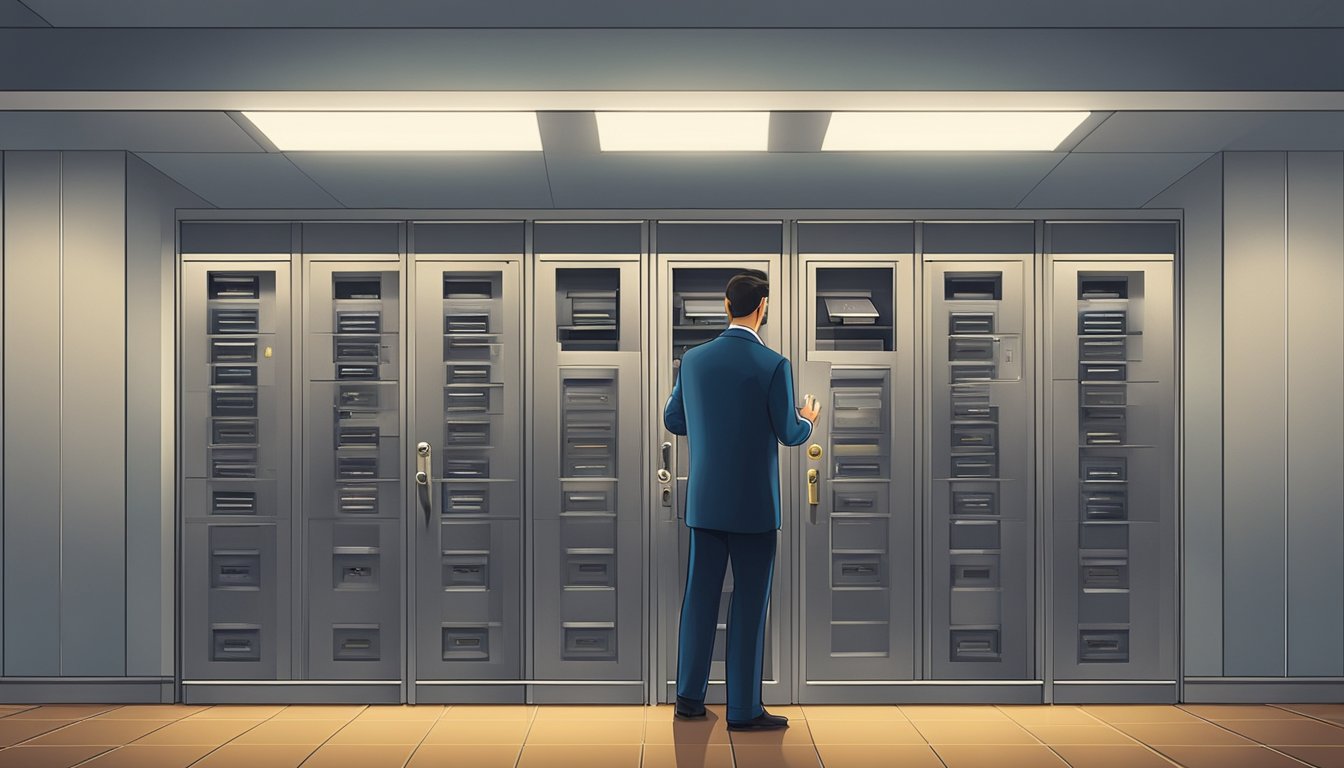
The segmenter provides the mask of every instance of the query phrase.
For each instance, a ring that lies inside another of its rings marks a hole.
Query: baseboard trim
[[[1189,703],[1330,703],[1344,701],[1344,680],[1338,679],[1308,680],[1279,679],[1257,680],[1243,678],[1227,679],[1209,678],[1193,679],[1187,678],[1184,683],[1183,701]]]
[[[382,684],[316,683],[292,682],[284,685],[244,684],[183,684],[182,703],[193,704],[397,704],[404,700],[400,683]]]
[[[1151,683],[1107,682],[1097,681],[1082,683],[1078,682],[1065,684],[1057,683],[1052,686],[1052,702],[1059,704],[1175,704],[1178,700],[1178,690],[1175,682]]]
[[[1012,684],[939,681],[935,684],[919,684],[927,680],[893,684],[871,683],[862,685],[813,683],[804,683],[799,692],[799,704],[1040,704],[1043,700],[1043,683],[1030,681],[1016,681]]]
[[[7,703],[40,704],[140,704],[173,703],[175,699],[174,682],[172,678],[141,677],[133,678],[69,678],[8,677],[0,679],[0,702]]]

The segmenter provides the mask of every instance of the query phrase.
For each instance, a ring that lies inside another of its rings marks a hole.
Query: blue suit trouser
[[[733,583],[727,626],[726,669],[727,695],[727,719],[734,722],[750,720],[763,714],[761,698],[766,621],[776,548],[777,532],[773,530],[762,533],[735,533],[690,527],[689,563],[680,621],[677,690],[678,697],[702,702],[706,696],[726,564],[732,559]]]

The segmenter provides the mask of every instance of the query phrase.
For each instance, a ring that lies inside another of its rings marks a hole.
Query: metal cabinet
[[[291,440],[290,273],[288,264],[268,262],[189,261],[182,268],[181,335],[182,339],[180,440],[182,479],[182,669],[186,681],[265,680],[291,678],[291,580],[288,566],[291,537]]]
[[[1171,258],[1093,257],[1056,256],[1050,260],[1049,317],[1051,425],[1049,439],[1052,481],[1049,502],[1052,519],[1054,606],[1053,665],[1057,696],[1098,700],[1173,700],[1175,696],[1175,513],[1173,274]]]
[[[415,264],[414,339],[412,440],[406,441],[406,457],[415,469],[412,516],[408,522],[414,544],[415,676],[417,701],[523,702],[523,625],[522,326],[522,284],[519,254],[417,254]]]
[[[663,407],[671,391],[682,355],[689,349],[714,338],[726,328],[728,319],[723,309],[724,290],[729,279],[747,268],[765,271],[771,282],[771,310],[759,333],[764,344],[784,354],[787,349],[789,280],[780,267],[781,227],[777,224],[685,224],[660,224],[657,234],[656,278],[653,286],[654,356],[657,380],[648,407],[657,438],[649,475],[666,469],[670,482],[654,483],[651,501],[658,584],[657,690],[660,701],[674,701],[677,663],[677,641],[689,552],[689,534],[684,522],[689,453],[685,439],[668,433],[662,426]],[[768,704],[792,701],[792,554],[794,517],[790,494],[781,493],[782,531],[777,551],[765,641],[762,699]],[[707,701],[721,703],[725,700],[726,624],[732,592],[732,568],[727,569],[719,607],[718,628],[712,658]],[[781,476],[783,487],[788,488],[792,478]],[[724,246],[738,247],[736,254]]]
[[[915,289],[909,225],[889,228],[888,253],[817,253],[803,248],[826,235],[809,229],[834,230],[844,225],[799,223],[799,295],[801,392],[817,395],[824,408],[807,447],[792,464],[808,491],[801,498],[800,625],[801,701],[874,701],[897,696],[881,684],[918,678],[915,648],[917,617],[914,392]],[[874,225],[847,225],[850,230]]]
[[[314,257],[305,258],[305,311],[302,352],[304,361],[303,516],[304,614],[306,629],[306,678],[314,680],[366,680],[400,684],[402,639],[402,386],[402,280],[398,254],[379,261]]]
[[[1033,492],[1033,324],[1031,255],[991,254],[986,255],[926,254],[924,268],[926,335],[924,352],[926,484],[926,651],[931,678],[953,680],[1024,680],[1034,673],[1035,506]]]
[[[644,551],[643,456],[644,314],[641,310],[644,283],[641,253],[538,253],[535,264],[535,299],[532,303],[532,377],[528,385],[532,412],[530,463],[532,504],[527,522],[531,535],[529,590],[532,675],[538,682],[531,695],[535,701],[601,701],[634,703],[644,701]]]

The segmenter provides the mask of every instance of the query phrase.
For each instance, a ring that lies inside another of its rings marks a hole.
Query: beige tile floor
[[[566,706],[230,706],[0,705],[0,768],[231,768],[563,768],[663,768],[695,766],[714,768],[1034,768],[1052,766],[1059,768],[1262,768],[1295,767],[1344,768],[1344,704],[1296,705],[1070,706],[841,706],[770,707],[791,718],[791,728],[779,733],[728,733],[721,707],[713,707],[706,722],[675,722],[670,707]]]

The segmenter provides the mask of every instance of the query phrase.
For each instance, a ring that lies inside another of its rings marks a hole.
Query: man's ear
[[[725,313],[729,318],[730,322],[732,318],[731,311],[731,305],[729,299],[725,297],[724,300]]]

